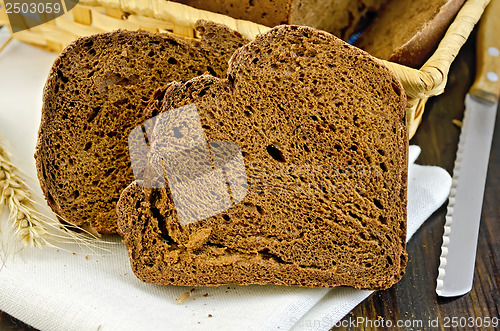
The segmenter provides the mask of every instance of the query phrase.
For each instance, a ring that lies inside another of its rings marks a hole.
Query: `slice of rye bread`
[[[199,21],[196,25],[196,31],[202,35],[201,40],[183,38],[170,33],[156,34],[146,32],[118,31],[80,38],[67,47],[56,60],[51,70],[44,90],[42,116],[35,156],[39,180],[49,206],[63,220],[69,223],[89,228],[101,233],[116,233],[116,204],[122,191],[133,179],[128,150],[128,135],[133,128],[149,117],[144,111],[150,98],[156,89],[174,80],[185,81],[207,72],[215,76],[225,76],[229,59],[233,52],[248,41],[238,33],[222,25],[206,21]]]
[[[222,284],[271,284],[332,287],[346,285],[361,289],[381,289],[390,287],[403,276],[407,258],[405,247],[406,227],[407,154],[408,142],[405,113],[406,98],[401,84],[391,73],[368,54],[325,32],[306,27],[279,26],[236,51],[231,59],[226,80],[203,75],[184,83],[173,83],[158,93],[148,109],[151,116],[162,115],[184,105],[195,104],[207,142],[229,141],[239,145],[245,165],[248,191],[241,201],[228,210],[198,222],[181,225],[171,189],[144,188],[134,181],[124,190],[117,205],[118,227],[127,246],[134,274],[144,282],[194,286],[214,286]],[[183,128],[168,129],[168,123],[157,121],[153,133],[149,135],[151,160],[166,137],[181,137],[189,132]]]
[[[390,0],[371,25],[360,36],[355,45],[368,52],[375,57],[419,69],[434,52],[449,26],[462,6],[465,0],[428,0],[424,1],[404,0]]]

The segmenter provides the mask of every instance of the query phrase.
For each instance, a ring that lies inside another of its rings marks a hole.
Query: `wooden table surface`
[[[500,109],[497,113],[496,128],[490,158],[479,236],[473,289],[470,293],[461,297],[449,299],[438,298],[435,292],[436,279],[440,253],[441,239],[446,211],[446,204],[436,211],[415,234],[408,245],[409,260],[405,275],[400,282],[388,290],[376,292],[347,315],[341,322],[346,327],[336,327],[332,330],[374,330],[372,326],[405,323],[406,327],[392,328],[396,330],[444,330],[446,320],[451,324],[452,318],[475,318],[479,321],[494,317],[499,318],[500,242],[500,206],[498,197],[500,196],[500,183],[498,174],[500,170]],[[416,163],[426,165],[437,165],[452,173],[460,129],[452,123],[453,118],[461,120],[464,108],[463,101],[472,82],[475,70],[475,32],[473,34],[453,63],[445,93],[438,97],[434,97],[428,102],[422,123],[415,136],[409,143],[419,145],[423,150]],[[33,330],[32,328],[0,311],[0,330]],[[470,329],[482,330],[486,328],[475,327]]]

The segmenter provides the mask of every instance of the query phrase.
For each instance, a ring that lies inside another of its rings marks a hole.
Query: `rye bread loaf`
[[[80,38],[66,48],[55,61],[48,78],[44,91],[42,115],[35,156],[39,180],[49,206],[63,220],[72,224],[86,227],[101,233],[116,233],[116,204],[122,190],[133,180],[127,142],[129,132],[148,117],[144,110],[153,92],[171,81],[185,81],[207,72],[213,75],[224,77],[228,61],[234,51],[247,42],[240,34],[221,25],[200,20],[195,27],[202,36],[201,40],[184,38],[169,33],[155,34],[142,31],[117,31]]]
[[[213,286],[230,283],[243,284],[271,284],[332,287],[346,285],[361,289],[383,289],[391,286],[403,276],[407,258],[405,247],[406,225],[407,151],[408,146],[405,113],[406,98],[401,84],[391,73],[368,54],[327,33],[310,27],[278,26],[236,51],[230,61],[226,80],[203,75],[184,83],[172,83],[165,89],[158,91],[148,110],[155,119],[154,129],[145,130],[150,144],[149,159],[153,174],[168,174],[131,183],[123,192],[117,206],[119,232],[127,245],[133,271],[140,280],[153,283],[198,286]],[[206,198],[200,205],[200,209],[222,199],[222,191],[212,190],[205,196],[196,192],[200,185],[187,185],[184,197],[175,196],[173,187],[180,182],[194,183],[205,175],[213,175],[222,169],[231,199],[226,210],[201,220],[182,223],[180,219],[185,216],[182,197],[188,205],[191,197]],[[190,150],[181,147],[196,134],[196,124],[176,123],[158,119],[165,115],[176,114],[180,111],[193,111],[199,118],[199,128],[211,147],[210,156],[203,161],[203,143]],[[241,163],[219,162],[216,150],[224,142],[236,143],[241,152]],[[165,148],[180,154],[191,153],[194,161],[180,163],[184,159],[165,157]],[[164,176],[165,188],[153,188],[154,180],[161,181]],[[208,163],[204,173],[199,171],[203,162]],[[236,169],[244,163],[243,171]],[[196,162],[200,167],[189,167]]]
[[[272,27],[282,24],[294,24],[310,26],[327,31],[345,40],[354,32],[359,23],[363,21],[369,13],[378,11],[387,0],[265,0],[252,0],[248,1],[236,0],[173,0],[176,2],[182,3],[196,8],[218,13],[223,14],[238,19],[242,19]]]
[[[371,25],[361,35],[355,44],[375,57],[419,69],[434,52],[449,26],[462,6],[465,0],[427,0],[423,1],[405,0],[390,0]]]

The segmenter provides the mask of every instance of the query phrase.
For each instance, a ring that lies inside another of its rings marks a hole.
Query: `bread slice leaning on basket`
[[[368,52],[375,57],[397,63],[414,68],[420,68],[436,49],[449,26],[462,6],[465,0],[440,0],[424,1],[402,0],[390,0],[374,21],[361,35],[355,45]]]

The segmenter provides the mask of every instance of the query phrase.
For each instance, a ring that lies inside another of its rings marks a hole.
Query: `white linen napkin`
[[[37,328],[44,330],[165,330],[327,330],[373,292],[346,288],[329,289],[276,286],[221,286],[217,288],[192,287],[160,286],[143,283],[136,278],[131,271],[125,246],[117,238],[110,244],[105,245],[109,251],[93,250],[75,245],[66,245],[60,250],[50,248],[36,249],[26,249],[8,261],[0,270],[0,309]],[[42,88],[55,55],[13,40],[0,54],[0,133],[9,141],[15,164],[34,177],[35,171],[33,155],[40,115]],[[447,198],[451,184],[451,179],[447,172],[440,168],[413,164],[420,151],[419,147],[411,145],[408,196],[408,239],[420,226]],[[175,301],[185,292],[191,292],[190,297],[181,305]],[[0,229],[5,228],[8,218],[5,212],[0,218]],[[0,33],[0,46],[7,38],[4,28]],[[38,183],[33,180],[34,192],[40,194]]]

